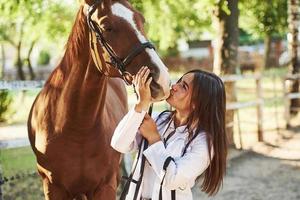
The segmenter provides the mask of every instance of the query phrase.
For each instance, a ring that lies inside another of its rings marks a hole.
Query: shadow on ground
[[[247,151],[234,158],[229,161],[226,175],[223,187],[219,193],[214,197],[208,197],[198,189],[194,187],[194,199],[197,200],[203,199],[226,200],[300,200],[300,192],[299,188],[300,182],[300,159],[295,159],[275,158],[251,151]],[[300,158],[300,151],[297,152]]]

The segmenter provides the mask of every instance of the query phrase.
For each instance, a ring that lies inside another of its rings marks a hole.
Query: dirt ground
[[[224,179],[223,187],[217,195],[213,197],[208,197],[205,193],[201,192],[199,184],[193,188],[194,200],[256,200],[300,200],[300,126],[288,131],[281,129],[278,134],[277,130],[265,132],[265,142],[258,143],[254,142],[255,133],[244,133],[244,138],[243,143],[247,150],[242,150],[230,149],[228,159],[227,173]],[[2,189],[4,200],[40,200],[44,199],[42,192],[41,182],[39,177],[31,177],[31,178],[7,184],[6,183]]]
[[[264,143],[257,143],[252,145],[250,149],[245,151],[231,150],[229,154],[230,159],[229,160],[227,169],[227,173],[225,177],[223,187],[217,195],[210,198],[196,187],[194,187],[194,199],[197,200],[203,199],[226,200],[300,200],[300,129],[299,127],[289,131],[281,131],[280,137],[275,133],[269,133],[269,140]]]

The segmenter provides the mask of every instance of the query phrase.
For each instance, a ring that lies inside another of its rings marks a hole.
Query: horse
[[[119,174],[120,154],[110,147],[110,141],[114,130],[120,120],[128,110],[125,83],[131,84],[133,77],[142,66],[148,66],[152,80],[150,87],[153,101],[158,101],[168,97],[170,80],[168,70],[159,57],[151,43],[147,40],[144,29],[144,17],[126,0],[83,0],[81,4],[71,32],[67,41],[64,55],[58,65],[50,75],[45,84],[33,103],[28,120],[28,132],[29,140],[37,161],[37,169],[42,179],[45,199],[52,200],[85,199],[92,200],[111,200],[116,199],[116,191]]]

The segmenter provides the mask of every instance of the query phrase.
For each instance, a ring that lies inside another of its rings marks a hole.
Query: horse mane
[[[71,71],[74,66],[76,66],[75,68],[82,66],[81,62],[86,61],[87,63],[90,58],[89,43],[89,28],[87,22],[86,17],[83,12],[83,6],[81,6],[77,14],[66,44],[65,45],[65,52],[63,57],[58,65],[56,69],[50,76],[47,82],[49,82],[53,87],[53,85],[57,86],[61,86],[63,81],[67,78]]]
[[[87,22],[86,17],[83,12],[83,7],[82,5],[78,12],[73,26],[67,42],[65,46],[66,51],[65,52],[65,58],[67,59],[68,63],[69,64],[74,63],[74,59],[77,60],[76,58],[83,57],[89,57],[85,54],[89,54],[89,51],[83,53],[86,55],[82,55],[82,49],[88,45],[89,45],[89,30]]]
[[[89,29],[86,17],[83,10],[85,8],[82,4],[78,12],[73,26],[67,42],[65,46],[66,52],[66,54],[69,54],[70,59],[72,59],[70,63],[74,63],[74,58],[77,58],[82,53],[80,50],[87,45],[89,45]],[[121,2],[120,0],[112,0],[112,3]],[[124,2],[128,4],[128,1],[127,0]],[[88,53],[90,52],[86,52],[84,53]]]

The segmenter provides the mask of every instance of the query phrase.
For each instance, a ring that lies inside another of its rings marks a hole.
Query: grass
[[[30,176],[25,178],[13,181],[8,182],[4,184],[2,189],[3,197],[4,200],[44,200],[44,198],[43,189],[40,177],[36,176]]]
[[[12,176],[17,172],[23,172],[23,173],[35,171],[36,169],[36,161],[33,152],[30,147],[20,147],[22,148],[5,149],[1,149],[0,152],[0,161],[3,175],[7,177],[11,177]]]
[[[30,147],[24,147],[14,149],[0,150],[0,162],[2,169],[3,175],[9,177],[14,175],[17,173],[24,173],[36,171],[35,158]],[[17,200],[22,199],[27,200],[35,200],[44,199],[42,192],[42,188],[40,178],[36,176],[37,177],[29,177],[15,181],[11,181],[3,185],[4,200]],[[235,121],[234,128],[235,140],[237,144],[239,143],[238,136],[239,129],[237,121],[240,120],[240,129],[243,136],[244,147],[251,142],[255,142],[257,129],[256,120],[256,108],[254,107],[241,109],[235,113]],[[14,101],[9,112],[8,120],[8,124],[25,123],[31,106],[39,90],[33,90],[35,91],[19,92],[12,92],[14,99]],[[277,102],[266,101],[264,105],[264,120],[263,127],[265,131],[275,130],[279,127],[284,127],[285,120],[283,114],[284,109],[282,100],[275,101]],[[264,98],[271,98],[277,95],[278,97],[283,95],[282,87],[282,83],[278,76],[284,74],[285,70],[271,70],[265,73],[267,77],[264,78],[262,82],[263,86],[263,92]],[[238,101],[247,101],[256,99],[255,80],[246,79],[237,82],[237,95]],[[132,87],[127,87],[129,107],[133,106],[136,100]],[[154,105],[154,112],[159,112],[168,108],[168,104],[161,102]],[[171,73],[172,80],[175,80],[179,78],[182,73]],[[272,78],[277,75],[277,78]]]
[[[283,95],[283,87],[282,80],[278,77],[272,78],[274,77],[264,77],[262,80],[262,84],[263,96],[265,100],[265,106],[272,106],[275,104],[273,103],[269,103],[268,100],[277,96],[278,97],[282,97]],[[254,100],[257,98],[256,95],[256,84],[254,80],[249,79],[245,79],[245,80],[238,81],[236,84],[236,92],[238,101],[245,101]],[[282,105],[283,105],[284,101],[277,101],[277,104]]]
[[[0,150],[0,161],[2,172],[2,176],[8,178],[10,181],[4,183],[2,187],[3,199],[8,200],[40,200],[44,199],[42,191],[42,185],[40,177],[35,174],[31,174],[36,171],[36,167],[35,158],[32,151],[30,147],[23,147],[21,148],[5,149]],[[11,180],[12,176],[15,180]]]

